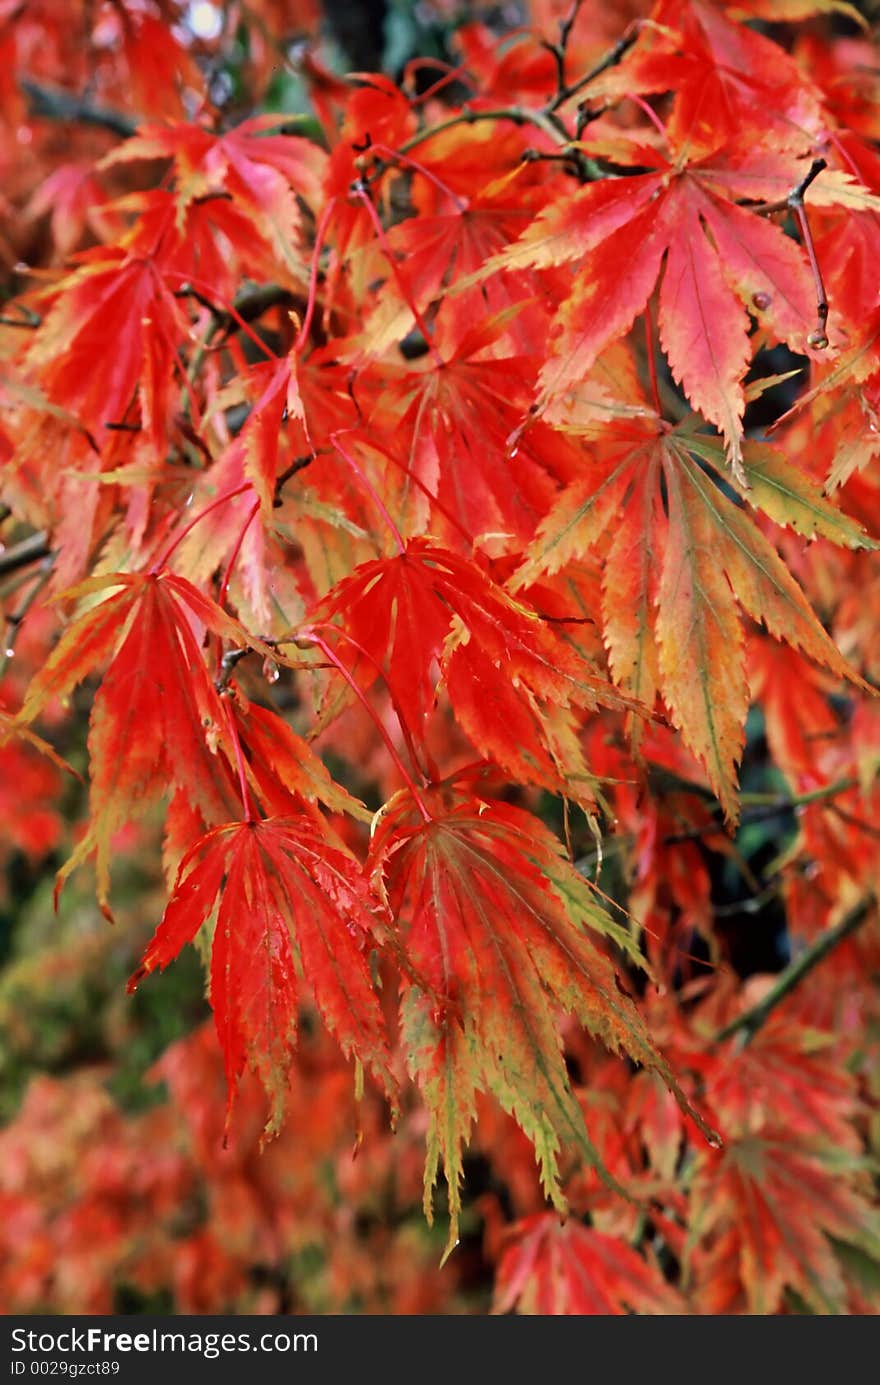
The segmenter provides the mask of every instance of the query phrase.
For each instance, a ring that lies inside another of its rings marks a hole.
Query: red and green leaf
[[[368,952],[375,939],[376,907],[357,861],[310,816],[226,824],[206,834],[183,859],[169,904],[130,984],[134,988],[147,973],[164,968],[195,938],[217,910],[211,945],[210,997],[225,1063],[231,1111],[236,1085],[247,1063],[254,1068],[270,1100],[269,1131],[277,1131],[284,1109],[288,1073],[296,1037],[301,983],[306,982],[323,1020],[347,1056],[369,1068],[390,1098],[395,1091],[382,1013],[369,968]]]

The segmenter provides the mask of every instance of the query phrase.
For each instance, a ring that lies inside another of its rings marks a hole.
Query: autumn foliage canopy
[[[880,85],[869,23],[836,0],[537,0],[512,19],[494,6],[400,5],[385,73],[351,73],[328,5],[238,0],[4,0],[0,5],[0,539],[0,794],[6,933],[0,1019],[22,1078],[0,1137],[0,1287],[13,1310],[111,1311],[121,1293],[176,1310],[747,1314],[876,1312],[880,1306],[878,888],[880,813]],[[39,1017],[59,986],[99,997],[100,1033],[37,1062]],[[134,1100],[113,1065],[143,1045],[150,1096]],[[58,923],[39,881],[56,868]],[[141,1005],[165,1016],[147,1045]]]

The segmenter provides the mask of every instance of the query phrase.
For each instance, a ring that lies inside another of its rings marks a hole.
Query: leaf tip
[[[126,986],[126,993],[130,995],[134,994],[141,982],[149,973],[150,969],[147,965],[142,963],[135,970],[128,979]]]

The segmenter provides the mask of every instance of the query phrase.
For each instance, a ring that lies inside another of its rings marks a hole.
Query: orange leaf
[[[442,1160],[446,1178],[451,1222],[448,1248],[456,1243],[463,1150],[474,1118],[477,1093],[487,1090],[516,1119],[535,1147],[545,1191],[559,1209],[565,1209],[558,1159],[564,1142],[614,1185],[591,1141],[567,1074],[557,1024],[557,1008],[572,1014],[610,1048],[659,1073],[687,1109],[687,1102],[651,1040],[634,1004],[617,983],[615,970],[598,939],[612,939],[635,961],[641,957],[628,931],[609,917],[583,877],[567,862],[560,844],[539,820],[508,805],[449,788],[425,799],[434,816],[426,823],[403,793],[395,798],[379,818],[369,861],[375,878],[382,879],[413,974],[403,980],[402,1021],[409,1068],[421,1087],[431,1115],[425,1182],[426,1212]]]
[[[126,821],[142,811],[172,785],[186,788],[209,821],[221,820],[233,811],[237,797],[226,764],[208,747],[206,732],[223,726],[222,710],[192,626],[197,621],[217,633],[247,645],[248,637],[236,621],[184,579],[168,572],[159,574],[117,574],[84,582],[66,595],[75,596],[108,587],[121,588],[83,614],[70,625],[30,684],[19,718],[24,724],[33,720],[53,697],[64,697],[108,658],[110,663],[92,706],[89,735],[91,774],[89,831],[61,872],[59,882],[95,850],[99,901],[107,908],[112,835]]]

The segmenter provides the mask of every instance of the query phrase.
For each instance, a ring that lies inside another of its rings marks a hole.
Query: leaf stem
[[[404,555],[406,551],[406,545],[398,527],[378,493],[355,458],[339,440],[340,434],[336,432],[331,434],[331,441],[334,447],[348,463],[373,501],[391,531],[400,554]]]
[[[369,152],[373,152],[394,163],[400,162],[425,178],[445,196],[451,200],[459,214],[464,213],[467,209],[468,203],[460,197],[430,169],[400,150],[396,150],[382,143],[371,143]],[[383,169],[380,163],[379,170]]]
[[[414,781],[405,766],[387,730],[352,675],[327,642],[322,636],[316,633],[314,627],[297,632],[297,640],[308,640],[321,650],[325,657],[342,676],[370,717],[377,729],[393,761],[409,791],[424,821],[431,822],[432,818]]]
[[[336,204],[336,197],[331,197],[322,211],[316,230],[310,273],[307,304],[304,317],[293,348],[294,354],[298,354],[307,340],[314,314],[315,307],[320,254],[324,241],[331,216]]]
[[[260,503],[258,500],[251,509],[241,529],[237,538],[227,565],[218,596],[218,604],[222,607],[225,603],[232,574],[246,535],[260,508]]]
[[[360,200],[365,209],[403,297],[408,306],[438,368],[442,369],[445,363],[439,353],[423,316],[414,301],[411,293],[401,273],[398,262],[389,243],[377,211],[371,199],[366,185],[361,182],[355,185],[353,195]]]
[[[802,202],[793,206],[808,258],[816,292],[817,322],[816,328],[807,336],[807,344],[818,351],[828,346],[827,325],[829,306],[823,278],[816,254],[811,231],[805,209]]]
[[[246,822],[251,823],[255,821],[255,814],[252,800],[247,783],[245,764],[239,736],[228,692],[225,695],[225,711],[227,724],[232,742],[237,771],[242,802]]]
[[[433,68],[445,74],[435,82],[412,99],[411,106],[415,108],[426,103],[452,81],[459,80],[473,89],[473,83],[468,77],[468,69],[466,61],[454,67],[442,60],[428,57],[412,59],[407,66],[409,72],[427,68]]]
[[[470,548],[474,545],[474,538],[445,504],[401,457],[396,456],[393,450],[382,448],[382,455],[401,471],[422,493],[436,512],[443,516]]]
[[[385,684],[393,705],[394,709],[407,750],[414,765],[422,770],[412,737],[404,717],[399,708],[397,700],[380,665],[370,653],[342,627],[328,624],[327,628],[342,636],[359,654],[371,664]]]
[[[223,504],[250,489],[249,481],[216,498],[194,516],[177,536],[170,542],[151,566],[150,572],[156,572],[166,565],[173,552],[199,522],[214,510]]]

